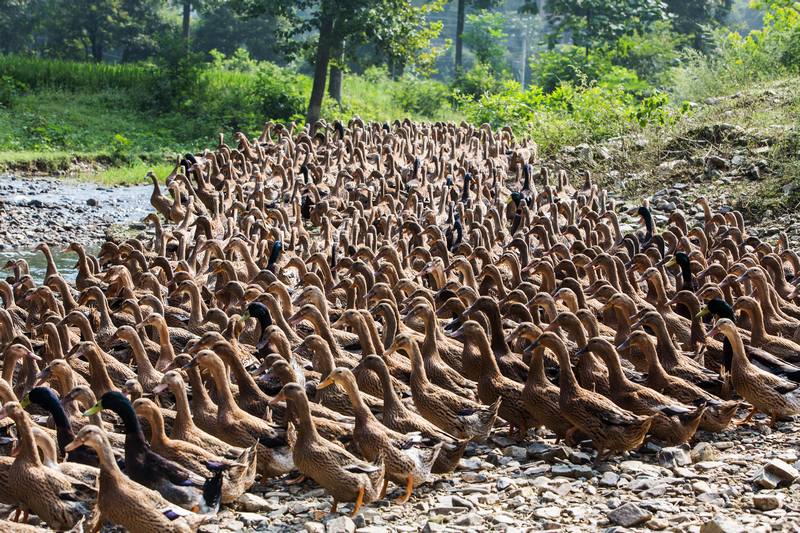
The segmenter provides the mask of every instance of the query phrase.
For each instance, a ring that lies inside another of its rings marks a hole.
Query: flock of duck
[[[800,411],[800,307],[794,282],[800,279],[800,259],[782,236],[775,245],[748,234],[739,212],[715,213],[702,198],[703,222],[695,224],[677,210],[658,228],[646,204],[637,210],[642,226],[624,233],[614,201],[586,175],[582,187],[571,186],[568,173],[540,166],[535,144],[515,139],[510,131],[454,124],[368,123],[355,119],[347,125],[318,123],[313,134],[270,124],[256,140],[237,134],[237,144],[183,157],[166,180],[168,196],[153,175],[151,237],[104,243],[95,256],[76,243],[67,248],[77,256],[77,279],[71,284],[61,276],[46,243],[37,248],[48,260],[45,280],[37,286],[22,259],[5,265],[10,277],[0,282],[1,409],[0,502],[15,508],[13,530],[25,531],[32,513],[53,530],[97,530],[107,522],[134,532],[190,530],[263,479],[287,476],[287,485],[310,479],[330,493],[333,505],[354,501],[353,515],[396,485],[397,502],[405,503],[421,483],[456,469],[471,440],[484,440],[494,428],[520,441],[554,437],[571,445],[590,440],[599,460],[640,447],[648,437],[668,446],[689,442],[697,431],[726,431],[740,409],[750,408],[734,424],[748,424],[756,413],[767,414],[771,425]]]

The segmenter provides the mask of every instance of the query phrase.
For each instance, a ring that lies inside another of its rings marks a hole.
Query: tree
[[[42,48],[53,56],[73,58],[76,50],[83,50],[83,57],[100,63],[111,50],[119,51],[124,61],[140,59],[157,49],[156,37],[164,30],[164,23],[160,15],[160,10],[165,4],[164,0],[46,0],[41,3],[41,32]]]
[[[482,10],[494,8],[502,4],[504,0],[457,0],[457,13],[455,43],[455,73],[457,77],[461,73],[463,64],[463,37],[465,26],[466,10],[468,6]]]
[[[479,13],[467,15],[468,28],[463,35],[463,40],[474,54],[479,62],[489,65],[494,73],[498,74],[505,70],[507,51],[506,41],[509,35],[505,32],[506,18],[502,13],[483,10]]]
[[[564,37],[569,37],[574,45],[584,48],[587,56],[592,48],[603,46],[614,42],[623,35],[646,30],[654,21],[663,20],[667,17],[666,5],[659,0],[548,0],[546,4],[547,18],[554,30],[548,38],[551,48]]]
[[[434,30],[441,27],[440,23],[426,22],[425,15],[430,11],[430,5],[415,7],[410,0],[232,0],[231,5],[238,12],[246,16],[258,16],[268,12],[287,21],[287,30],[276,36],[287,40],[297,35],[312,32],[317,33],[314,57],[314,70],[312,88],[306,120],[312,127],[319,120],[333,51],[346,42],[348,46],[367,42],[374,43],[389,59],[412,63],[417,55],[424,59],[423,49],[430,43],[429,35],[439,32]],[[433,5],[441,5],[444,0],[437,0]]]
[[[693,47],[699,49],[703,48],[704,26],[715,25],[722,23],[732,9],[732,0],[695,0],[688,2],[684,0],[665,0],[668,12],[673,16],[673,27],[676,32],[693,37]]]

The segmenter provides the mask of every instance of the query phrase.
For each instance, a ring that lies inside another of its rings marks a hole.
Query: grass
[[[267,64],[252,73],[210,68],[203,71],[203,88],[196,101],[184,102],[174,111],[166,111],[156,103],[148,101],[151,88],[161,82],[151,65],[114,65],[68,62],[0,55],[0,82],[20,82],[8,107],[0,106],[0,170],[48,173],[77,170],[83,179],[94,179],[103,183],[135,183],[154,165],[164,167],[178,153],[200,150],[216,142],[216,134],[223,131],[230,140],[232,132],[240,130],[250,134],[258,133],[266,119],[282,122],[302,119],[311,86],[310,78]],[[420,121],[443,120],[461,121],[464,117],[446,106],[429,116],[406,112],[393,94],[399,83],[386,79],[376,81],[348,74],[344,80],[342,106],[327,97],[323,107],[323,118],[348,120],[356,115],[367,121],[387,122],[407,117]],[[276,113],[291,115],[282,118],[270,115]],[[88,169],[98,170],[95,177]]]
[[[160,163],[148,163],[139,161],[130,165],[110,167],[97,171],[79,173],[79,179],[90,181],[108,186],[129,185],[135,185],[147,182],[146,174],[151,171],[155,173],[158,177],[162,179],[170,173],[174,168],[174,164]]]
[[[669,186],[678,180],[691,182],[710,198],[728,197],[726,201],[753,219],[796,209],[800,200],[800,77],[792,76],[769,82],[751,83],[709,100],[692,113],[667,128],[647,128],[642,132],[648,143],[644,149],[629,148],[624,150],[606,165],[625,174],[635,174],[637,179],[615,185],[625,197],[633,198],[642,197]],[[698,174],[706,157],[715,156],[728,160],[737,155],[745,157],[748,165],[761,161],[764,169],[757,180],[740,177],[721,185]],[[654,170],[661,163],[681,159],[693,161],[692,165],[684,167],[684,173],[660,173]],[[733,135],[709,139],[707,133],[719,125],[730,125],[738,128]],[[789,194],[783,190],[788,185]]]

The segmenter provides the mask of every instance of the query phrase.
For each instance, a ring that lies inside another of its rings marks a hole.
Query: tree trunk
[[[183,0],[182,27],[182,36],[188,47],[188,43],[190,36],[191,9],[191,0]]]
[[[463,36],[465,21],[466,0],[458,0],[457,9],[457,18],[455,42],[455,73],[457,77],[461,72],[462,68]]]
[[[328,84],[328,96],[336,100],[341,109],[342,103],[342,90],[343,72],[341,68],[344,63],[344,42],[341,37],[336,36],[336,43],[331,52],[336,63],[330,66],[330,78]],[[337,33],[334,29],[334,35]]]
[[[320,119],[321,113],[321,107],[324,96],[329,62],[330,58],[330,46],[332,42],[333,34],[333,20],[330,15],[326,15],[326,11],[323,3],[323,11],[321,15],[321,23],[315,61],[314,75],[312,88],[306,120],[312,131],[315,123]]]

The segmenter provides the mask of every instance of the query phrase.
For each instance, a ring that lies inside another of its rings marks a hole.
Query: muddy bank
[[[151,211],[149,200],[151,189],[148,185],[125,187],[109,187],[86,182],[53,178],[31,178],[3,174],[0,178],[0,264],[12,258],[23,257],[30,262],[34,278],[39,275],[38,269],[43,266],[42,254],[30,252],[32,248],[42,241],[52,245],[57,262],[63,264],[66,275],[74,265],[75,258],[74,254],[61,255],[58,251],[71,242],[79,242],[91,248],[98,245],[112,226],[125,226],[139,222]]]

